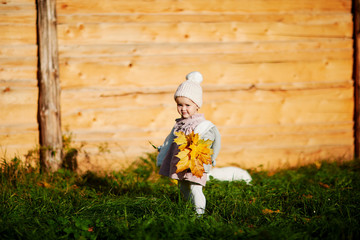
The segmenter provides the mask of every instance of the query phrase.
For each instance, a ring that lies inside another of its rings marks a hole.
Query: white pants
[[[189,181],[179,180],[178,183],[180,190],[184,196],[185,199],[190,201],[194,204],[197,214],[204,214],[206,205],[206,199],[202,189],[203,187],[202,185],[190,182]]]

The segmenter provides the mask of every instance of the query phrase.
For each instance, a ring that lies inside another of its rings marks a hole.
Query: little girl
[[[174,98],[177,105],[177,110],[181,117],[175,120],[175,124],[170,133],[165,140],[163,145],[159,147],[159,154],[157,158],[157,165],[161,166],[159,174],[178,180],[179,187],[186,200],[190,200],[195,206],[197,214],[204,214],[206,205],[206,200],[202,189],[206,183],[207,177],[206,173],[210,171],[211,165],[215,166],[216,162],[215,160],[220,150],[221,138],[220,134],[215,125],[205,119],[203,114],[198,113],[199,108],[202,106],[202,88],[200,85],[203,79],[201,73],[197,72],[191,72],[186,77],[186,81],[179,85],[174,95]],[[193,132],[198,133],[201,139],[206,140],[211,140],[212,142],[211,148],[213,149],[213,153],[211,157],[212,164],[208,165],[204,164],[205,171],[201,177],[194,176],[190,170],[191,169],[176,173],[177,168],[176,165],[180,159],[176,156],[179,152],[178,146],[174,141],[176,137],[174,132],[182,132],[187,135]]]

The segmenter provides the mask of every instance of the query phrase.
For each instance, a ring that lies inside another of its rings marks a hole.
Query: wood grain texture
[[[199,12],[193,13],[184,13],[180,14],[176,13],[165,13],[161,14],[153,13],[142,14],[137,12],[129,14],[119,12],[114,13],[66,14],[59,10],[58,21],[59,25],[86,23],[90,24],[113,23],[178,23],[182,22],[199,23],[229,22],[250,23],[269,23],[273,22],[309,25],[313,24],[317,25],[322,24],[326,24],[340,22],[352,23],[351,16],[346,12],[319,12],[315,14],[311,11],[307,12],[298,12],[294,14],[287,12],[283,12],[269,13],[259,12],[255,14],[241,13],[242,12],[232,13],[226,13],[228,12],[218,13]]]
[[[249,42],[212,43],[207,42],[205,43],[164,43],[158,44],[154,43],[122,44],[108,44],[78,45],[63,45],[59,46],[59,53],[62,59],[73,58],[80,58],[84,60],[100,57],[133,56],[159,56],[163,55],[167,56],[176,55],[189,55],[226,54],[253,54],[255,55],[259,53],[280,53],[301,51],[302,52],[318,52],[322,51],[326,52],[333,51],[347,51],[351,52],[353,47],[353,39],[318,39],[315,41],[309,41],[305,39],[303,41],[271,42],[261,42],[257,41]],[[0,53],[8,51],[13,49],[1,49]],[[277,56],[272,56],[276,59]]]
[[[197,70],[203,73],[204,104],[201,111],[220,128],[223,138],[223,147],[218,159],[224,166],[230,164],[245,167],[255,167],[262,165],[267,168],[290,166],[314,161],[318,158],[352,156],[352,118],[353,98],[352,75],[353,53],[351,1],[299,1],[295,2],[275,1],[253,1],[242,4],[237,1],[206,1],[159,1],[106,2],[102,4],[91,0],[87,6],[81,1],[58,1],[61,82],[62,86],[63,120],[75,133],[77,142],[87,142],[86,149],[94,155],[94,163],[103,168],[111,165],[116,169],[141,153],[152,150],[148,140],[160,145],[177,116],[172,95],[178,84],[183,81],[186,73]],[[98,146],[106,143],[111,153],[106,153],[108,163],[101,164]]]
[[[80,168],[85,171],[89,169],[118,170],[128,165],[144,153],[154,151],[147,141],[160,145],[178,116],[173,99],[173,93],[188,72],[196,70],[203,73],[204,105],[200,111],[218,126],[223,138],[223,144],[218,161],[219,166],[235,165],[244,168],[259,168],[272,169],[302,165],[322,159],[351,159],[354,151],[353,123],[354,93],[352,76],[353,72],[353,33],[352,0],[306,0],[294,1],[272,0],[211,0],[207,1],[197,0],[102,1],[58,0],[57,5],[60,79],[62,91],[61,97],[63,128],[74,134],[74,144],[84,144],[84,154],[80,154]],[[13,125],[9,123],[13,117],[22,118],[22,114],[33,116],[37,91],[33,91],[36,86],[36,36],[33,21],[35,7],[32,0],[11,0],[0,6],[0,31],[5,35],[0,40],[0,113],[4,114],[0,128],[4,125],[9,136],[0,141],[8,143],[9,149],[16,149],[16,140],[29,133],[20,126],[37,123],[33,120],[20,121]],[[11,136],[18,128],[20,135]]]
[[[131,61],[125,58],[123,63],[119,61],[111,62],[106,61],[99,64],[96,62],[86,62],[74,60],[70,60],[60,63],[60,74],[62,77],[61,82],[63,89],[96,88],[108,88],[109,90],[115,87],[130,91],[136,92],[136,88],[162,88],[168,86],[174,89],[184,80],[183,72],[189,72],[195,69],[202,72],[205,78],[204,87],[208,85],[227,85],[231,88],[235,88],[239,84],[249,84],[245,87],[255,84],[274,84],[274,87],[284,84],[292,84],[294,85],[303,83],[340,82],[346,82],[351,80],[352,68],[352,58],[343,60],[337,59],[322,61],[286,62],[278,62],[268,63],[264,62],[256,63],[232,63],[218,62],[214,56],[214,60],[207,63],[194,63],[168,64],[163,60],[164,65],[152,64],[144,62]],[[209,58],[203,57],[204,61]],[[154,59],[149,56],[149,60]],[[176,56],[172,59],[176,60]]]
[[[170,23],[153,23],[149,24],[135,23],[99,24],[67,24],[59,25],[58,29],[59,33],[59,45],[78,44],[93,44],[100,40],[104,44],[119,44],[152,42],[156,43],[169,42],[222,42],[245,41],[297,41],[305,39],[313,40],[316,38],[352,38],[352,24],[349,20],[348,22],[340,22],[320,24],[308,24],[271,22],[267,23],[217,22],[207,23],[192,23],[188,22]]]
[[[228,12],[239,12],[251,14],[259,12],[261,13],[296,12],[302,12],[306,11],[315,12],[350,12],[351,8],[351,0],[319,0],[315,1],[311,0],[292,1],[274,0],[254,0],[250,1],[244,0],[225,0],[220,2],[217,0],[204,1],[200,0],[188,0],[184,1],[166,0],[158,0],[144,1],[140,0],[124,1],[104,1],[100,2],[95,0],[90,0],[86,2],[79,0],[68,1],[66,0],[57,1],[57,8],[60,14],[71,14],[108,13],[164,13],[203,12],[219,13]]]
[[[37,147],[39,142],[39,136],[37,120],[37,101],[38,97],[37,78],[37,57],[36,34],[36,12],[35,1],[25,0],[2,0],[0,6],[0,30],[1,34],[0,41],[0,156],[9,159],[16,157],[24,159],[24,156],[28,151]]]

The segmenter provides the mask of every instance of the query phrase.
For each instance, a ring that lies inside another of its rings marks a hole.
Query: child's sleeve
[[[174,133],[173,135],[174,128],[173,128],[170,133],[166,138],[163,144],[164,145],[159,146],[158,149],[159,153],[157,157],[157,166],[161,166],[162,163],[168,151],[170,146],[174,140]]]
[[[211,165],[214,166],[216,165],[216,159],[219,153],[221,145],[221,136],[216,126],[212,126],[203,136],[202,134],[202,138],[207,140],[208,139],[212,141],[213,141],[211,148],[213,149],[213,153],[211,157],[212,163],[210,164],[204,164],[204,169],[206,173],[210,171],[211,167]]]
[[[215,166],[216,164],[216,159],[219,153],[221,146],[221,137],[220,133],[215,125],[211,130],[213,133],[215,137],[212,145],[213,153],[211,157],[212,159],[212,165]]]

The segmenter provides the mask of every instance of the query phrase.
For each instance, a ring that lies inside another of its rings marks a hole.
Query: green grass
[[[65,170],[52,174],[39,174],[37,168],[21,164],[19,159],[15,158],[9,162],[3,161],[0,173],[1,187],[0,224],[0,239],[169,239],[173,240],[180,239],[360,239],[360,162],[356,160],[345,163],[331,163],[323,162],[320,167],[312,165],[296,169],[280,171],[273,175],[266,172],[252,172],[253,181],[251,186],[241,182],[222,182],[213,180],[207,183],[204,192],[207,199],[206,214],[200,218],[195,215],[191,204],[183,201],[175,184],[168,179],[159,177],[155,165],[155,155],[150,154],[145,158],[141,158],[137,164],[122,172],[115,172],[102,175],[92,172],[81,175]]]

